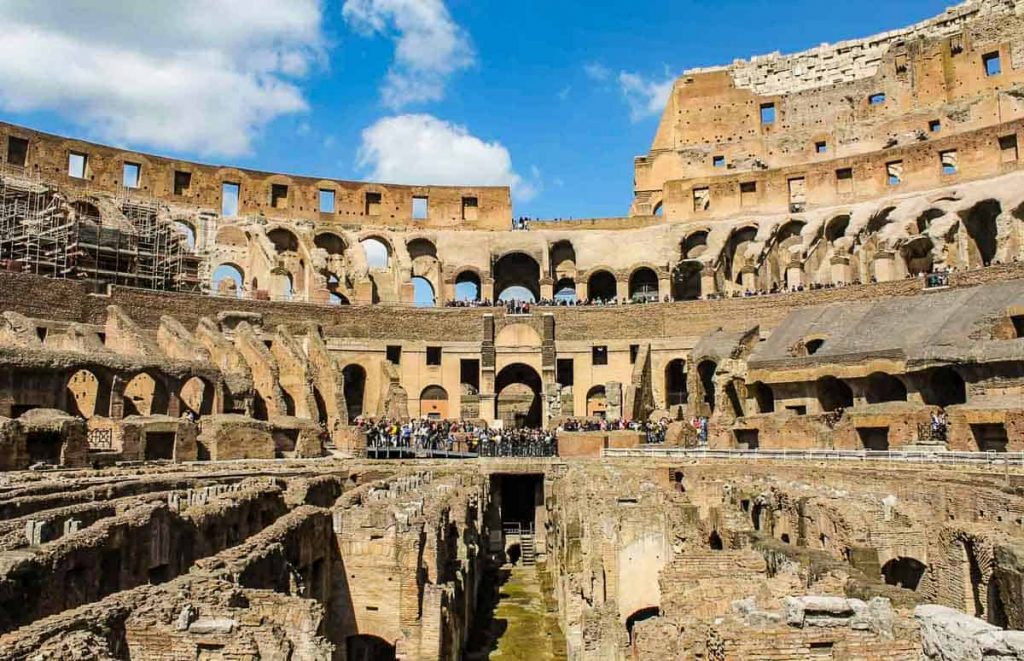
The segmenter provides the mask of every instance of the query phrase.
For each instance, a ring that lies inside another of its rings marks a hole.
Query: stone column
[[[741,284],[744,290],[755,291],[757,290],[756,274],[756,268],[752,266],[745,266],[741,272]]]
[[[576,294],[578,300],[582,301],[588,298],[589,294],[588,289],[588,283],[584,281],[577,280],[575,284]]]
[[[671,278],[667,277],[660,277],[658,281],[659,295],[659,301],[664,300],[665,297],[672,294],[671,285]]]
[[[119,420],[124,418],[124,392],[127,384],[122,377],[115,375],[112,380],[110,399],[110,408],[109,413],[111,419]]]
[[[703,298],[707,298],[717,292],[717,285],[714,268],[709,264],[705,264],[701,271],[701,295]]]
[[[554,295],[554,283],[552,279],[548,277],[540,278],[539,286],[540,294],[540,299],[552,299]]]
[[[792,262],[787,266],[786,273],[786,284],[787,288],[793,288],[798,287],[804,284],[803,279],[804,274],[802,264],[798,262]]]
[[[480,296],[482,300],[488,300],[493,301],[495,300],[494,279],[490,277],[487,277],[482,280]]]
[[[831,258],[830,276],[832,285],[837,285],[841,283],[849,283],[853,280],[850,265],[850,257],[847,255],[836,255]]]
[[[887,282],[895,279],[895,254],[888,251],[880,251],[875,256],[873,265],[874,275],[875,279],[879,282]]]
[[[629,296],[629,287],[628,276],[624,277],[618,276],[616,278],[616,295],[619,300],[628,300]]]

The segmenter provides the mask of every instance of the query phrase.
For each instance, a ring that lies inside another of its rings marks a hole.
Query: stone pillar
[[[831,258],[830,276],[832,285],[836,285],[849,283],[853,280],[850,265],[850,259],[848,255],[836,255]]]
[[[575,284],[577,299],[581,301],[585,300],[589,297],[588,284],[586,281],[577,280]]]
[[[110,406],[110,419],[119,420],[124,418],[124,392],[127,384],[123,378],[118,375],[114,375],[111,385]]]
[[[548,277],[543,277],[539,283],[540,299],[552,299],[554,295],[554,283],[552,279]]]
[[[616,295],[619,300],[628,300],[629,296],[629,286],[628,277],[616,277]]]
[[[665,297],[671,295],[672,292],[671,287],[671,279],[668,277],[661,277],[658,281],[658,301],[664,300]]]
[[[757,290],[756,274],[757,275],[755,267],[751,266],[745,266],[741,272],[741,285],[744,290],[755,291]]]
[[[786,275],[786,282],[787,288],[795,288],[804,284],[803,279],[804,272],[802,266],[799,262],[792,262],[787,266]]]
[[[481,291],[480,296],[482,300],[486,300],[495,301],[495,294],[494,287],[495,283],[493,278],[485,277],[481,283]]]
[[[888,251],[880,251],[875,256],[873,264],[874,276],[878,282],[887,282],[895,279],[895,254]]]
[[[717,292],[717,285],[714,268],[710,264],[706,264],[701,271],[701,295],[703,298],[707,298]]]

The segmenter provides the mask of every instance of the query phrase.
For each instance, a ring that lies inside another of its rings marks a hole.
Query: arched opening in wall
[[[575,250],[571,242],[567,240],[561,240],[552,245],[549,252],[551,271],[551,277],[556,280],[564,278],[574,278],[576,273],[576,255]]]
[[[481,300],[481,284],[479,276],[474,271],[463,271],[456,276],[455,281],[455,301],[477,301]]]
[[[425,278],[417,276],[412,278],[412,282],[414,293],[414,305],[418,307],[434,307],[436,303],[434,288],[431,282]]]
[[[700,230],[690,234],[683,239],[680,245],[680,254],[681,260],[695,260],[704,254],[707,249],[708,232],[704,230]]]
[[[926,567],[922,562],[910,557],[898,557],[890,560],[883,565],[882,574],[887,584],[911,590],[916,590],[925,571]]]
[[[919,234],[923,234],[930,228],[933,221],[947,214],[946,212],[940,209],[928,209],[919,215],[916,221],[916,227]]]
[[[181,243],[189,253],[194,253],[196,249],[196,230],[191,224],[184,221],[173,221],[173,226],[180,237]]]
[[[289,301],[293,300],[295,296],[294,287],[294,279],[291,273],[277,273],[270,276],[274,279],[276,289],[279,293],[280,299],[285,301]]]
[[[906,265],[907,270],[910,275],[914,275],[927,274],[932,272],[934,263],[933,252],[933,241],[928,237],[924,236],[920,236],[910,240],[901,246],[900,251]]]
[[[961,551],[964,593],[964,611],[979,618],[985,619],[985,605],[982,600],[981,588],[984,577],[973,540],[958,540],[953,543],[959,545]]]
[[[762,518],[765,508],[763,504],[759,502],[755,502],[751,510],[751,519],[753,527],[755,531],[760,531],[764,522]]]
[[[417,238],[408,242],[407,249],[411,260],[415,261],[420,258],[437,259],[437,249],[433,242],[424,238]]]
[[[282,398],[285,408],[284,414],[288,416],[296,416],[296,404],[294,399],[287,390],[281,389]]]
[[[214,269],[211,280],[211,291],[216,295],[232,297],[241,297],[244,289],[244,274],[241,268],[236,265],[226,263],[220,265]]]
[[[657,302],[659,298],[659,293],[658,276],[652,269],[645,267],[641,267],[633,272],[629,280],[629,295],[631,300],[635,302]]]
[[[702,287],[701,278],[703,266],[699,261],[683,261],[673,270],[673,290],[672,295],[675,300],[698,300],[702,294]]]
[[[881,229],[891,221],[890,217],[895,208],[896,207],[888,207],[871,216],[866,226],[866,233],[870,235],[878,233]]]
[[[269,419],[269,415],[268,408],[264,399],[255,389],[253,392],[252,417],[257,420],[266,421]]]
[[[687,382],[686,363],[684,359],[674,359],[668,363],[665,369],[665,381],[666,407],[685,405],[688,400],[688,391]]]
[[[350,302],[348,298],[342,294],[332,291],[329,295],[329,299],[328,301],[330,305],[345,306],[350,305]]]
[[[1002,211],[999,201],[990,199],[980,202],[967,211],[960,213],[965,229],[973,244],[970,253],[969,266],[987,266],[991,264],[997,252],[997,220]]]
[[[660,201],[654,206],[652,215],[659,217],[664,217],[664,209],[663,202]]]
[[[105,416],[106,412],[96,410],[99,396],[99,380],[93,372],[86,369],[77,371],[71,376],[66,385],[69,407],[69,413],[89,419],[98,414]]]
[[[716,404],[716,396],[715,377],[717,370],[717,363],[711,360],[704,360],[698,364],[698,374],[703,396],[703,400],[707,405],[711,413],[715,412]]]
[[[492,269],[495,285],[499,300],[516,300],[537,301],[540,296],[539,282],[540,278],[540,266],[534,258],[524,253],[515,252],[504,255],[494,262]]]
[[[1010,625],[1005,604],[1001,595],[997,582],[990,577],[988,585],[987,604],[988,622],[1003,629],[1009,629]]]
[[[771,273],[774,283],[790,287],[795,287],[799,283],[790,281],[788,270],[791,263],[802,264],[802,255],[798,246],[802,245],[802,232],[806,224],[804,221],[791,220],[780,227],[775,235],[772,248]]]
[[[325,251],[330,255],[338,256],[343,255],[347,245],[343,238],[336,234],[329,232],[317,234],[314,240],[314,245],[319,248]]]
[[[324,425],[327,425],[329,421],[329,416],[327,404],[319,388],[314,386],[312,390],[313,390],[314,403],[316,408],[316,418],[318,422]]]
[[[626,618],[626,626],[630,644],[634,644],[634,627],[641,622],[660,616],[660,608],[653,606],[637,610]]]
[[[554,298],[557,303],[573,304],[577,301],[575,282],[572,278],[563,278],[556,283],[554,290]]]
[[[191,412],[196,417],[208,415],[212,412],[213,404],[213,387],[198,377],[192,377],[183,385],[180,391],[180,400],[184,409]]]
[[[775,412],[775,400],[772,388],[768,385],[762,382],[753,382],[747,386],[748,392],[753,398],[757,406],[757,412],[763,414]]]
[[[350,364],[343,369],[342,373],[344,381],[344,393],[347,406],[348,418],[351,424],[358,417],[362,415],[364,410],[364,398],[366,382],[366,370],[358,364]]]
[[[817,397],[822,410],[828,412],[853,407],[853,394],[851,388],[844,382],[834,376],[825,376],[818,379],[816,383]]]
[[[611,301],[617,299],[617,284],[614,275],[607,271],[602,270],[590,275],[588,281],[588,297],[593,300]]]
[[[93,204],[84,200],[80,200],[72,203],[71,205],[79,219],[97,224],[100,224],[102,218],[100,210]]]
[[[710,550],[724,550],[724,546],[723,541],[721,537],[717,531],[712,531],[709,537],[708,543]]]
[[[299,244],[297,236],[289,230],[279,227],[267,232],[267,237],[275,247],[275,251],[279,254],[290,252],[298,252]]]
[[[495,390],[498,394],[496,404],[498,417],[508,427],[538,428],[542,426],[542,381],[535,369],[522,363],[515,363],[502,369],[495,378]]]
[[[606,390],[603,385],[596,385],[588,391],[586,399],[586,411],[588,417],[606,418],[607,413],[607,399]]]
[[[741,274],[743,267],[749,263],[753,265],[746,255],[748,247],[755,241],[757,233],[757,227],[749,226],[734,231],[727,242],[724,252],[725,275],[731,281],[738,284],[741,282]]]
[[[872,373],[867,379],[865,386],[865,393],[866,399],[869,404],[907,400],[907,389],[901,380],[892,375],[880,372]]]
[[[951,367],[941,367],[929,370],[923,375],[924,381],[924,386],[921,391],[922,399],[925,404],[943,407],[967,403],[967,390],[965,381],[956,370]]]
[[[389,268],[390,264],[391,251],[387,243],[377,238],[370,237],[359,242],[363,248],[368,268],[380,270]]]
[[[817,353],[823,346],[826,340],[822,338],[815,338],[813,339],[807,340],[804,344],[806,355],[813,355]]]
[[[834,244],[836,240],[842,238],[845,234],[849,226],[851,219],[851,215],[840,215],[831,219],[826,223],[824,235],[826,240],[829,244]]]
[[[446,389],[438,385],[433,385],[425,387],[420,396],[420,413],[421,417],[426,417],[432,420],[442,420],[448,418],[448,407],[449,397]]]
[[[350,636],[346,639],[346,660],[351,661],[396,661],[396,648],[383,639],[372,635],[361,634]]]
[[[134,415],[148,416],[155,415],[166,415],[168,410],[168,395],[163,383],[146,372],[142,372],[133,377],[126,385],[124,391],[124,412],[125,416]]]

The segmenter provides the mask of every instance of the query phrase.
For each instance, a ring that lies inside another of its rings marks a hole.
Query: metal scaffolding
[[[115,196],[65,191],[20,168],[0,163],[0,267],[10,271],[25,272],[52,277],[91,281],[98,286],[117,285],[148,289],[193,292],[203,291],[199,274],[201,258],[188,246],[185,237],[168,217],[159,202],[134,196],[127,188]]]

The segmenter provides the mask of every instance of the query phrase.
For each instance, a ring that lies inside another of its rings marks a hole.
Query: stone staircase
[[[524,531],[520,537],[520,542],[521,558],[523,566],[534,566],[536,561],[535,544],[534,534],[530,531],[528,532]]]

